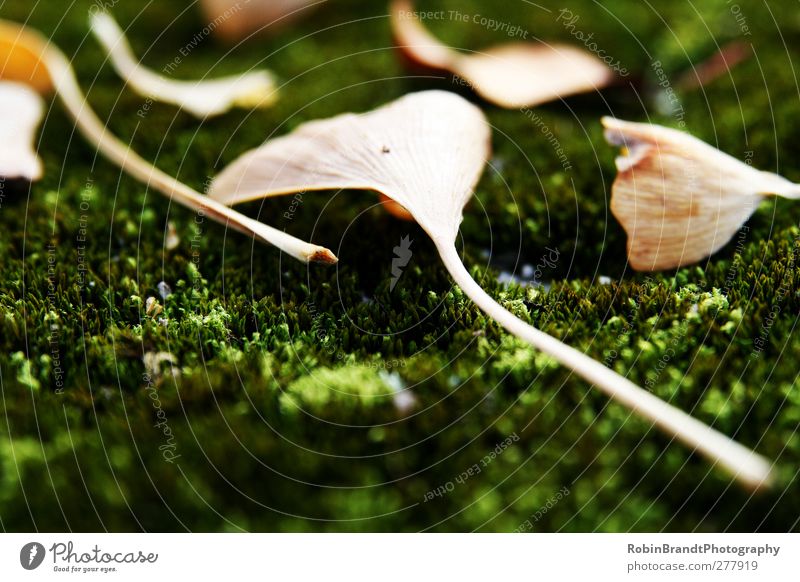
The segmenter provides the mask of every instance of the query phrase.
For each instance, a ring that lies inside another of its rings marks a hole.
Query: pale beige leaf
[[[192,80],[179,80],[155,73],[140,64],[134,55],[124,33],[117,23],[108,13],[98,11],[91,14],[91,30],[103,47],[116,71],[136,93],[156,101],[173,104],[199,118],[203,118],[224,113],[235,106],[249,108],[269,106],[274,102],[277,92],[273,77],[269,72],[261,70],[214,79]]]
[[[453,71],[467,81],[479,95],[492,102],[507,108],[519,108],[528,107],[580,93],[595,91],[609,84],[613,79],[613,74],[601,61],[589,53],[568,45],[548,44],[514,43],[493,48],[467,56],[460,56]]]
[[[407,95],[374,111],[362,114],[345,114],[326,120],[307,123],[288,135],[271,140],[235,160],[212,183],[208,195],[226,204],[297,192],[345,188],[373,190],[382,193],[405,208],[428,233],[455,237],[464,205],[469,199],[490,154],[490,128],[480,110],[459,96],[444,91],[427,91]]]
[[[39,179],[42,174],[42,164],[34,148],[38,128],[41,122],[44,111],[43,100],[39,94],[25,85],[14,81],[0,81],[0,176],[4,179],[15,179],[19,178],[31,181]]]
[[[459,57],[458,53],[437,39],[425,28],[413,9],[413,3],[409,0],[394,0],[391,4],[390,10],[391,25],[395,40],[402,51],[414,62],[430,68],[451,72]]]
[[[668,269],[698,262],[715,253],[728,243],[757,208],[763,196],[773,194],[794,197],[795,185],[779,176],[758,170],[681,131],[649,124],[630,123],[611,118],[603,118],[608,143],[624,148],[624,154],[617,159],[618,174],[612,189],[611,209],[627,233],[629,262],[634,269],[648,271]]]
[[[451,73],[459,77],[477,93],[490,102],[508,108],[523,108],[581,93],[599,90],[612,82],[615,76],[612,70],[596,56],[582,49],[562,44],[515,42],[469,53],[455,51],[440,42],[425,29],[414,11],[411,0],[393,0],[391,14],[393,30],[398,46],[411,61],[423,66]]]

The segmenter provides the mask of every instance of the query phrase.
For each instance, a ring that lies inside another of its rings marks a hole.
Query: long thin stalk
[[[177,202],[196,211],[201,211],[209,217],[238,231],[269,243],[281,249],[290,255],[304,262],[318,262],[333,264],[338,260],[332,252],[326,248],[308,243],[242,214],[200,193],[150,164],[110,133],[90,107],[79,86],[71,66],[64,55],[52,45],[48,45],[43,56],[57,93],[82,134],[91,142],[110,160],[132,176],[160,191]]]
[[[766,459],[650,393],[595,360],[524,322],[510,313],[487,294],[469,274],[452,243],[437,241],[437,248],[446,267],[458,285],[481,309],[511,333],[527,342],[578,374],[608,395],[654,423],[662,429],[723,467],[743,483],[754,489],[769,485],[772,464]]]

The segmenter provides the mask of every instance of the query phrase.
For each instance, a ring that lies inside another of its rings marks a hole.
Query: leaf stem
[[[246,216],[200,193],[150,164],[110,133],[90,107],[79,86],[71,66],[64,55],[51,44],[47,44],[42,56],[57,93],[82,133],[92,143],[110,160],[132,176],[144,183],[153,187],[182,205],[198,212],[202,212],[210,218],[235,230],[274,245],[295,258],[305,262],[320,262],[333,265],[338,260],[334,254],[326,248],[308,243],[279,230]]]
[[[512,334],[526,341],[585,379],[612,398],[652,422],[666,432],[721,466],[750,488],[756,489],[770,485],[771,462],[712,428],[662,400],[590,357],[524,322],[505,309],[486,293],[471,276],[462,262],[455,247],[451,242],[435,241],[442,259],[448,271],[464,292],[486,313]]]

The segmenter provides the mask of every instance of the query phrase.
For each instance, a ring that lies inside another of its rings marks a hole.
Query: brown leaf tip
[[[321,248],[312,253],[309,258],[309,262],[313,262],[320,263],[328,265],[333,265],[338,263],[338,259],[329,249]]]

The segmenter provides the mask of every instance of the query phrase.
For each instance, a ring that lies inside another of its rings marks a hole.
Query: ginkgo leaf
[[[42,174],[42,164],[34,148],[36,133],[44,113],[43,98],[35,91],[23,84],[15,81],[0,81],[0,177],[4,180],[9,179],[38,180]]]
[[[222,171],[211,184],[208,195],[226,204],[235,204],[264,197],[296,192],[347,188],[372,190],[383,194],[408,210],[431,237],[446,235],[454,239],[461,220],[461,209],[470,198],[490,153],[490,129],[482,112],[454,94],[440,91],[430,91],[408,95],[374,111],[360,115],[348,114],[330,119],[306,123],[289,135],[271,140],[241,157]],[[422,190],[442,194],[419,199],[416,195]]]
[[[629,236],[627,246],[630,265],[636,270],[651,271],[675,268],[705,259],[726,245],[755,211],[764,196],[775,195],[790,198],[800,198],[800,187],[776,174],[757,170],[686,133],[657,125],[627,122],[607,117],[602,119],[606,139],[610,144],[624,148],[616,162],[618,174],[612,188],[611,209]]]
[[[134,55],[124,33],[115,20],[106,12],[98,11],[91,14],[90,24],[92,31],[105,50],[117,73],[140,95],[161,102],[173,104],[199,118],[203,118],[224,113],[234,106],[250,108],[270,106],[275,100],[277,91],[273,77],[269,72],[261,70],[214,79],[191,81],[173,79],[153,72],[140,64]]]
[[[512,333],[533,345],[622,403],[723,466],[748,485],[759,488],[769,480],[770,464],[763,458],[654,396],[585,354],[540,331],[508,312],[478,285],[461,262],[455,243],[464,205],[468,202],[490,156],[490,128],[481,110],[453,93],[430,91],[407,95],[370,113],[341,115],[330,119],[306,123],[288,135],[274,139],[234,160],[212,183],[209,192],[214,199],[229,204],[290,193],[334,189],[364,189],[380,192],[406,209],[433,240],[448,271],[460,287],[485,312]]]
[[[442,43],[426,30],[413,8],[412,0],[393,0],[391,4],[391,22],[398,47],[409,60],[421,66],[454,74],[462,79],[477,93],[490,102],[508,108],[523,108],[581,93],[595,91],[609,85],[615,78],[613,71],[598,57],[579,48],[562,44],[515,42],[470,53],[459,52]]]
[[[42,92],[54,90],[59,97],[81,133],[111,161],[135,178],[155,188],[179,203],[231,228],[277,246],[292,256],[304,262],[336,263],[337,259],[330,250],[301,240],[286,233],[243,215],[211,199],[149,164],[128,146],[113,136],[92,110],[80,88],[69,60],[55,45],[30,28],[8,21],[0,21],[0,62],[4,64],[0,72],[0,79],[15,80],[25,83]]]

